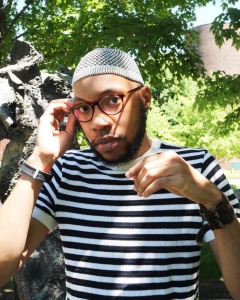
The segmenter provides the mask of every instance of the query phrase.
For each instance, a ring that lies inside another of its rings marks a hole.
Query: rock
[[[56,230],[51,234],[49,234],[42,244],[41,244],[33,254],[26,262],[22,269],[14,276],[17,287],[18,297],[22,300],[48,300],[52,299],[65,300],[66,293],[65,290],[65,273],[61,242],[59,236],[58,230]]]
[[[31,153],[35,144],[36,132],[39,119],[51,99],[70,97],[72,92],[71,85],[71,79],[69,75],[60,73],[54,74],[41,74],[38,68],[38,63],[42,60],[42,56],[37,52],[31,44],[19,41],[16,41],[4,66],[0,70],[0,140],[6,138],[10,140],[4,152],[0,170],[0,202],[4,202],[14,186],[19,176],[19,168],[22,163]],[[62,249],[58,228],[48,236],[31,256],[19,272],[14,277],[14,299],[27,300],[34,300],[65,299],[65,274]],[[21,195],[18,200],[21,201]]]

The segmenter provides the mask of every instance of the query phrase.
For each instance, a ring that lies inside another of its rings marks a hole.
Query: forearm
[[[24,172],[28,172],[29,175],[22,174],[19,180],[6,201],[0,209],[0,285],[4,283],[11,276],[16,272],[26,258],[37,246],[48,233],[48,229],[44,226],[37,226],[37,228],[33,228],[32,222],[30,227],[31,216],[34,206],[42,186],[41,180],[45,176],[46,180],[50,177],[41,173],[42,178],[39,177],[39,171],[33,174],[36,179],[31,178],[31,173],[26,165]],[[59,125],[63,120],[66,114],[69,113],[69,108],[72,104],[67,103],[69,99],[60,99],[51,102],[40,119],[36,141],[36,145],[32,153],[27,162],[29,166],[42,172],[48,173],[59,156],[66,152],[72,143],[74,137],[75,127],[75,117],[70,114],[64,131],[59,131]]]
[[[225,283],[230,293],[234,300],[240,300],[240,224],[238,220],[234,215],[232,207],[223,195],[221,201],[219,202],[220,198],[216,197],[211,199],[212,201],[207,204],[210,206],[206,208],[209,210],[214,210],[217,216],[216,218],[223,224],[222,228],[215,229],[213,230],[215,237],[215,248],[213,251],[217,259],[223,275]],[[202,212],[213,228],[217,228],[213,224],[218,221],[212,221],[215,217],[210,218],[206,216],[206,212]]]
[[[35,180],[24,174],[22,174],[19,180],[6,201],[0,208],[0,283],[1,286],[7,279],[15,273],[19,266],[25,245],[32,213],[38,195],[42,186],[42,182]]]
[[[239,221],[236,219],[230,224],[225,225],[222,229],[218,229],[214,230],[215,240],[216,245],[218,254],[219,262],[224,279],[224,280],[229,291],[234,300],[240,300],[240,225]]]

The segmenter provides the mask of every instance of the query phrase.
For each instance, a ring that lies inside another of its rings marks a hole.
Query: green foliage
[[[231,8],[226,8],[226,12],[221,14],[217,17],[215,19],[212,24],[211,29],[212,30],[214,35],[215,35],[215,41],[217,45],[221,47],[225,41],[231,39],[233,47],[234,46],[238,50],[240,47],[240,37],[238,31],[238,30],[240,26],[240,10],[236,8],[233,8],[229,7]],[[227,26],[225,25],[228,24]]]
[[[226,113],[224,117],[218,121],[218,132],[224,135],[229,134],[233,134],[240,129],[239,116],[240,118],[240,75],[227,75],[223,72],[218,71],[209,76],[204,77],[198,80],[199,91],[197,95],[195,105],[200,111],[213,110],[217,109],[218,106],[224,109]]]
[[[197,78],[199,74],[199,69],[194,67],[201,62],[191,41],[197,38],[196,33],[190,30],[189,25],[195,18],[194,10],[197,5],[203,5],[209,1],[192,1],[184,0],[172,1],[154,0],[150,1],[134,0],[117,1],[111,0],[83,0],[79,1],[40,0],[36,1],[26,1],[26,9],[21,11],[21,18],[18,18],[15,24],[15,37],[18,29],[22,28],[24,39],[33,43],[37,50],[43,53],[45,60],[45,68],[58,71],[60,64],[73,69],[80,57],[88,51],[96,47],[117,47],[134,55],[139,64],[144,77],[149,83],[161,89],[165,69],[168,68],[175,77],[180,78],[183,74]],[[9,14],[5,11],[6,18],[14,18],[15,11],[10,10]],[[12,37],[5,35],[4,40],[12,41]],[[6,52],[2,52],[0,56],[5,57]],[[12,1],[16,6],[17,1]],[[183,38],[188,35],[188,39]]]
[[[18,1],[14,0],[8,1],[0,0],[0,65],[6,58],[14,40],[22,37],[27,41],[31,42],[38,51],[43,53],[45,59],[41,68],[54,72],[63,66],[73,69],[82,55],[96,47],[116,47],[132,54],[136,59],[145,80],[152,88],[156,106],[165,114],[166,121],[171,130],[171,134],[164,133],[164,137],[191,145],[216,145],[212,138],[215,134],[215,139],[221,140],[220,134],[225,135],[230,140],[230,132],[238,137],[237,131],[239,127],[239,76],[228,76],[218,71],[211,76],[205,77],[201,61],[194,46],[198,39],[197,33],[191,29],[192,23],[196,19],[195,10],[197,6],[204,6],[208,3],[215,3],[215,1],[205,0],[126,0],[122,1],[106,0],[25,0],[22,10],[17,7]],[[238,1],[234,0],[222,0],[221,2],[224,12],[213,21],[212,28],[217,45],[221,46],[225,39],[231,38],[234,46],[238,49],[240,45],[237,30],[240,24],[239,10],[233,7]],[[198,83],[196,106],[199,110],[199,121],[194,117],[198,114],[189,101],[186,115],[184,99],[188,97],[184,88],[184,78],[191,78]],[[216,116],[207,110],[218,111],[220,107],[225,113]],[[199,124],[202,119],[202,136],[195,124]],[[174,106],[168,108],[166,103],[171,100]],[[163,134],[161,130],[156,135],[162,136]],[[229,27],[223,25],[228,21]],[[210,123],[212,130],[208,133]],[[172,115],[171,111],[175,111],[176,115]],[[182,128],[178,132],[177,127]],[[212,120],[217,120],[218,124]]]
[[[88,147],[89,147],[89,145],[84,134],[83,133],[81,129],[80,129],[77,134],[77,140],[78,144],[80,147],[80,149],[84,149]]]
[[[2,61],[2,57],[6,58],[6,57],[10,50],[12,46],[13,40],[16,35],[18,30],[19,30],[18,22],[17,1],[10,1],[6,3],[2,0],[0,0],[0,66]]]
[[[234,133],[222,135],[222,132],[219,128],[219,124],[227,115],[231,108],[229,105],[225,107],[218,106],[214,111],[207,107],[203,112],[196,109],[194,103],[197,92],[197,87],[196,82],[184,78],[181,83],[177,83],[178,89],[182,86],[182,89],[178,90],[178,94],[173,98],[160,106],[154,101],[153,105],[149,113],[148,124],[148,133],[150,136],[158,138],[162,140],[175,143],[179,145],[184,145],[190,147],[206,148],[215,156],[219,158],[225,157],[230,158],[240,155],[240,132],[234,129]]]

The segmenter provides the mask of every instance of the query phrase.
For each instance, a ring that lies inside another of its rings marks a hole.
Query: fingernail
[[[68,101],[69,103],[73,103],[74,102],[74,98],[69,98]]]
[[[125,174],[126,177],[129,178],[130,178],[129,172],[128,170]]]

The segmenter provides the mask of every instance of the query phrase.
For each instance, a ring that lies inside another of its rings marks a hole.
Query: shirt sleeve
[[[202,171],[202,174],[217,186],[228,198],[233,207],[236,214],[238,215],[239,211],[239,201],[234,193],[234,192],[230,185],[228,180],[225,175],[223,171],[215,159],[210,153],[206,151],[206,153],[204,159]],[[209,242],[214,239],[214,235],[212,230],[210,230],[205,234],[204,239],[205,242]],[[204,224],[208,223],[204,221]]]
[[[59,159],[55,164],[52,169],[51,172],[53,176],[51,181],[48,183],[45,182],[41,190],[39,195],[35,206],[33,212],[32,217],[37,220],[43,224],[48,228],[50,232],[54,230],[57,226],[58,224],[56,219],[55,208],[55,204],[58,197],[58,192],[62,177],[62,168],[61,159]]]

